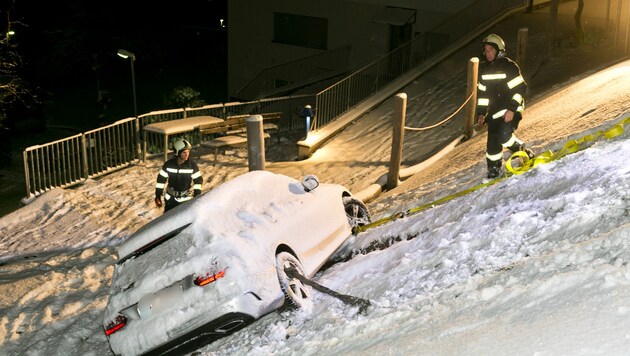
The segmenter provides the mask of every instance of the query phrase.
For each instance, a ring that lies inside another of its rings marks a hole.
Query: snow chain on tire
[[[295,268],[291,267],[284,268],[284,272],[291,278],[295,278],[299,280],[303,283],[310,286],[320,292],[327,294],[340,300],[344,303],[359,307],[359,314],[365,314],[367,310],[371,305],[370,301],[365,299],[339,293],[328,288],[311,280],[299,273]]]

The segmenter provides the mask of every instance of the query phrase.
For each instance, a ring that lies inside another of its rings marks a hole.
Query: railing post
[[[26,189],[26,199],[29,199],[31,196],[30,177],[28,163],[28,155],[27,150],[24,150],[23,153],[24,173],[25,177]]]
[[[82,168],[82,172],[84,180],[87,180],[89,176],[88,165],[87,151],[85,134],[81,134],[81,144],[82,162],[83,160]]]
[[[316,131],[319,127],[318,122],[318,118],[326,112],[322,106],[322,100],[320,100],[321,96],[322,96],[321,92],[315,95],[315,105],[313,121],[312,120],[311,128]],[[317,117],[315,117],[315,112],[317,113]]]
[[[517,52],[516,61],[520,67],[524,69],[526,62],[526,53],[528,33],[528,28],[522,28],[518,30],[517,48]]]
[[[144,162],[146,161],[147,153],[147,132],[143,130],[143,150],[142,161]]]
[[[260,170],[265,170],[265,146],[264,142],[263,119],[261,115],[254,115],[246,119],[247,131],[248,161],[249,171]]]
[[[138,160],[142,159],[142,161],[145,161],[146,153],[146,151],[143,155],[143,151],[141,147],[140,132],[140,126],[139,119],[137,116],[135,119],[135,132],[136,152],[136,157]]]
[[[470,138],[473,136],[474,132],[473,128],[475,120],[475,116],[477,97],[476,91],[477,87],[477,80],[479,60],[477,57],[474,57],[469,60],[468,65],[467,89],[466,94],[466,98],[471,97],[470,98],[465,107],[464,116],[464,134],[466,138]]]
[[[406,114],[407,98],[406,93],[400,93],[396,95],[396,100],[397,104],[395,113],[393,117],[393,127],[392,146],[390,164],[386,187],[388,189],[392,189],[398,186],[400,167],[402,156],[402,151],[404,139],[404,130]]]

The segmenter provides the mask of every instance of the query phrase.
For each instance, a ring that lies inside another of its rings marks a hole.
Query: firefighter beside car
[[[164,163],[157,177],[155,196],[155,203],[158,208],[164,206],[165,212],[188,200],[200,194],[203,180],[201,173],[196,162],[189,159],[190,153],[192,146],[187,140],[179,139],[173,144],[175,157],[172,158]],[[162,202],[162,195],[164,195],[164,204]]]

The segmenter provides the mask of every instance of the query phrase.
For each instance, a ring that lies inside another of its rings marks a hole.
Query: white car
[[[284,271],[284,267],[294,267],[305,276],[312,277],[351,234],[353,227],[370,223],[369,212],[362,202],[352,197],[349,191],[340,185],[320,184],[314,176],[308,176],[301,182],[285,176],[264,171],[252,171],[225,183],[189,202],[169,211],[140,229],[119,247],[109,300],[104,317],[103,325],[113,353],[123,355],[175,353],[190,351],[238,329],[283,305],[286,299],[298,306],[310,301],[309,289],[296,278],[289,278]]]

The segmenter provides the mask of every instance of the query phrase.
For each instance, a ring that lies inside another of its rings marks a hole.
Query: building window
[[[318,49],[327,50],[327,41],[328,19],[324,18],[281,13],[274,13],[274,23],[273,42],[303,47]]]

